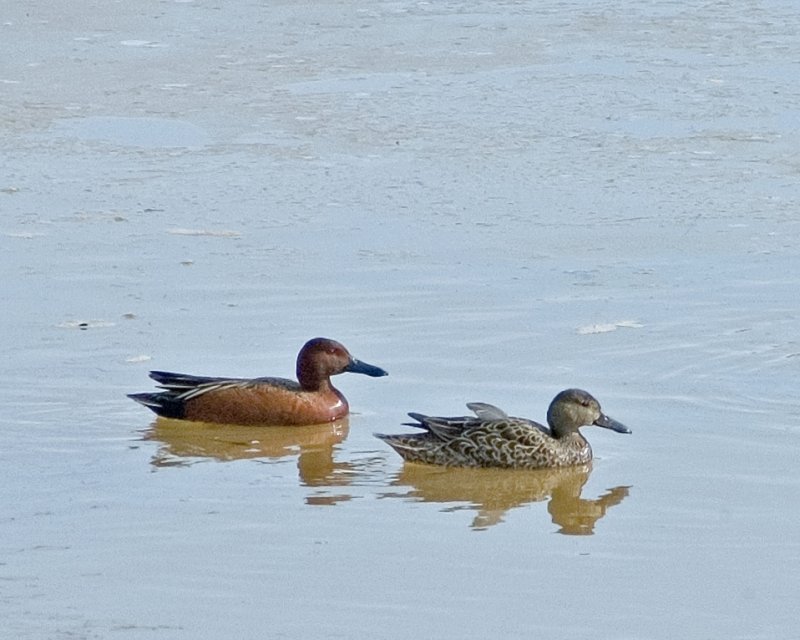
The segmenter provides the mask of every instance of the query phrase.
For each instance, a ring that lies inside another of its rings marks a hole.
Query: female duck
[[[130,394],[129,397],[154,411],[157,415],[170,418],[217,423],[248,425],[308,425],[333,421],[348,415],[349,409],[346,397],[331,384],[330,376],[346,372],[359,373],[374,377],[388,375],[385,370],[354,359],[344,346],[332,339],[314,338],[306,343],[298,354],[296,368],[297,382],[288,379],[269,377],[251,379],[204,377],[159,371],[150,371],[150,377],[157,381],[162,391],[151,393]]]
[[[407,461],[458,467],[543,468],[561,467],[584,464],[592,459],[591,447],[579,431],[580,426],[595,425],[621,433],[631,433],[627,427],[604,414],[597,400],[584,390],[568,389],[559,393],[550,404],[547,415],[548,428],[531,420],[507,416],[501,409],[481,403],[472,403],[467,406],[478,415],[454,418],[432,417],[414,413],[408,415],[418,422],[408,425],[424,429],[425,433],[398,435],[375,435],[390,445]]]

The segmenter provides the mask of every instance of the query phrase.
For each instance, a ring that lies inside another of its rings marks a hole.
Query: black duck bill
[[[353,358],[344,370],[346,372],[362,374],[372,377],[380,377],[388,375],[386,371],[378,367]]]
[[[593,425],[609,429],[619,433],[623,433],[628,434],[632,433],[630,429],[620,422],[613,419],[602,413],[593,423]]]

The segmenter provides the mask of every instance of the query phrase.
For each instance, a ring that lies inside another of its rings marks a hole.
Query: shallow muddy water
[[[7,4],[0,29],[0,238],[3,279],[0,459],[0,618],[5,636],[17,638],[596,638],[796,638],[800,587],[798,341],[800,190],[798,59],[799,10],[793,2],[725,3],[344,2],[217,4],[197,0],[135,4],[32,2]],[[372,433],[401,433],[408,410],[450,416],[477,400],[541,421],[555,392],[573,386],[589,389],[633,434],[584,429],[596,455],[591,467],[537,472],[443,469],[407,465]],[[335,380],[353,407],[349,418],[329,426],[259,429],[159,421],[124,395],[150,389],[149,368],[229,376],[292,375],[298,347],[317,334],[341,340],[356,356],[390,371],[385,379],[344,374]]]

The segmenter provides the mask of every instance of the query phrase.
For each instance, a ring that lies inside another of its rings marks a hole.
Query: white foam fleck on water
[[[41,233],[31,232],[7,232],[2,235],[8,237],[22,239],[33,239],[38,237],[42,237],[45,235]]]
[[[152,360],[152,356],[143,354],[139,355],[126,358],[125,361],[127,363],[139,363],[146,362]]]
[[[579,335],[586,335],[613,332],[620,328],[642,328],[642,324],[632,320],[618,321],[620,322],[584,325],[577,328],[576,331]]]
[[[57,328],[78,329],[83,330],[97,328],[107,328],[116,326],[116,323],[110,321],[100,320],[91,320],[87,321],[77,320],[72,320],[57,324]]]
[[[188,236],[204,236],[215,237],[236,238],[241,237],[241,233],[230,230],[219,230],[199,229],[177,228],[167,230],[168,234]]]
[[[144,40],[131,39],[129,40],[123,40],[119,43],[124,46],[135,47],[148,47],[152,48],[159,47],[166,47],[167,45],[160,43]]]

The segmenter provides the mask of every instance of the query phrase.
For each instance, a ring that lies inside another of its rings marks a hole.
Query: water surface
[[[789,1],[751,4],[496,2],[270,4],[222,7],[200,1],[78,7],[64,2],[9,5],[0,40],[3,152],[0,156],[0,238],[3,274],[2,356],[0,617],[10,638],[138,638],[467,638],[794,638],[800,569],[797,393],[799,234],[797,45],[800,11]],[[431,469],[407,466],[371,433],[400,431],[407,411],[452,415],[478,400],[542,421],[554,393],[571,385],[588,389],[632,435],[585,429],[596,455],[591,468],[536,473]],[[345,375],[336,380],[354,409],[346,422],[300,429],[259,430],[159,422],[124,394],[150,389],[149,368],[232,376],[291,375],[298,347],[315,335],[331,336],[391,374],[384,380]]]

